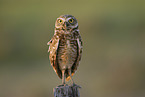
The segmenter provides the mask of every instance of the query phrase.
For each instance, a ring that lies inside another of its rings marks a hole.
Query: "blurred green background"
[[[83,88],[80,89],[81,97],[145,97],[145,0],[90,0],[86,1],[72,0],[22,0],[0,0],[0,97],[53,97],[53,88],[62,83],[61,81],[57,76],[53,70],[48,59],[48,54],[47,52],[48,46],[46,45],[53,35],[54,31],[54,25],[56,18],[63,14],[70,14],[74,15],[77,19],[79,23],[79,27],[80,31],[83,41],[83,56],[79,67],[77,72],[74,76],[75,82]]]

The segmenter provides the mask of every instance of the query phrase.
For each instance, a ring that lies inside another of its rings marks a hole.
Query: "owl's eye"
[[[64,22],[60,19],[58,21],[58,23],[62,24],[60,23]]]
[[[73,19],[69,19],[69,23],[73,23],[74,20]]]

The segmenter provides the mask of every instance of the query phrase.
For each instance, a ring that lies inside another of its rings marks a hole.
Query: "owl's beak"
[[[64,25],[65,29],[70,25],[66,22],[64,22]]]

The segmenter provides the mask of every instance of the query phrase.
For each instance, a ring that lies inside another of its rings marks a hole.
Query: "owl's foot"
[[[76,86],[76,87],[80,88],[82,87],[78,85],[74,83],[73,82],[72,86]]]
[[[57,87],[69,86],[66,84],[62,84],[58,86]]]

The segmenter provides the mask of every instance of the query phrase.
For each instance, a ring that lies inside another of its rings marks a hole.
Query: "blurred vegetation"
[[[145,5],[144,7],[145,1],[143,0],[97,0],[81,1],[75,0],[71,1],[65,0],[58,0],[60,1],[52,0],[0,0],[0,97],[52,97],[53,95],[52,89],[61,83],[61,80],[57,77],[52,68],[48,59],[47,47],[47,43],[53,35],[54,31],[54,25],[56,18],[63,14],[70,14],[74,15],[77,19],[79,23],[79,27],[84,44],[83,49],[83,57],[77,72],[74,76],[75,82],[83,87],[80,91],[82,97],[145,97],[145,76],[144,78],[145,70]]]

